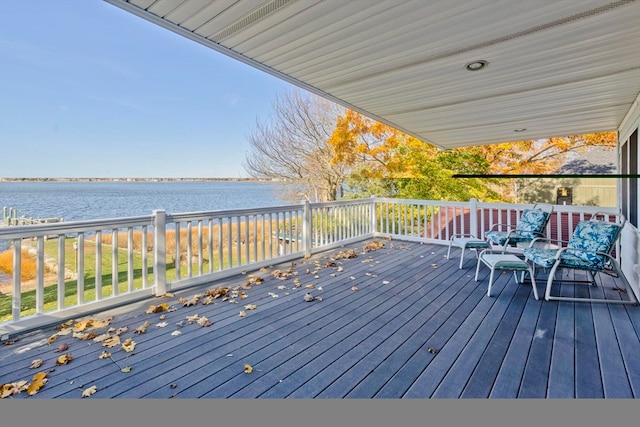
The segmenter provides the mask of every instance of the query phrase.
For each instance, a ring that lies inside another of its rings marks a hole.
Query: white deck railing
[[[481,237],[493,222],[515,224],[526,205],[480,203],[476,201],[459,202],[372,198],[324,203],[304,203],[286,206],[241,210],[180,213],[171,214],[160,210],[146,216],[8,227],[0,227],[0,241],[10,242],[13,267],[12,285],[8,295],[0,295],[0,338],[5,339],[12,333],[75,317],[149,297],[213,281],[217,279],[310,255],[317,252],[374,237],[389,237],[402,240],[447,244],[453,234],[471,233]],[[578,221],[598,211],[616,212],[610,209],[556,205],[547,229],[549,238],[567,240]]]

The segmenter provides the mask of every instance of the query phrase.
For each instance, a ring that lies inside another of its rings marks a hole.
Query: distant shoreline
[[[238,181],[247,182],[278,182],[278,180],[272,179],[250,178],[0,178],[0,182],[167,182],[178,181],[182,182],[191,181],[215,181],[234,182]]]

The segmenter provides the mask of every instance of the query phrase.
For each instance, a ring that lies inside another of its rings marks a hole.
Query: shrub
[[[28,252],[24,248],[21,252],[21,280],[33,280],[36,276],[36,257]],[[9,249],[0,253],[0,270],[10,275],[13,275],[13,250]]]

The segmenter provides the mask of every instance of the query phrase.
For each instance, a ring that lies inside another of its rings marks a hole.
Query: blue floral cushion
[[[602,255],[599,255],[593,252],[599,252],[608,254],[613,250],[613,246],[617,239],[621,227],[617,224],[602,221],[590,220],[579,222],[572,236],[567,245],[569,247],[581,250],[567,250],[566,252],[587,263],[604,267],[607,258]]]
[[[555,258],[558,250],[554,249],[524,248],[523,254],[526,259],[544,268],[551,268],[556,260]],[[560,263],[560,267],[564,267],[571,268],[598,271],[602,270],[603,264],[587,262],[577,257],[567,250],[562,253]]]
[[[547,224],[549,217],[549,213],[538,209],[527,209],[524,210],[516,228],[518,232],[519,237],[532,239],[541,235],[546,224]]]
[[[560,267],[565,267],[597,271],[603,270],[607,261],[607,256],[596,254],[595,252],[610,254],[620,231],[620,225],[601,221],[580,221],[577,226],[570,240],[567,245],[567,249],[561,253]],[[557,250],[553,249],[525,248],[523,254],[525,258],[542,267],[549,268],[554,265]]]
[[[497,245],[503,246],[508,239],[510,243],[515,243],[525,241],[529,241],[537,237],[542,237],[544,229],[550,216],[550,213],[537,209],[525,209],[515,229],[510,233],[507,231],[501,231],[493,230],[485,232],[485,238]]]
[[[538,265],[544,268],[550,268],[555,262],[555,257],[557,253],[556,249],[527,248],[526,248],[522,251],[525,259],[529,260]]]

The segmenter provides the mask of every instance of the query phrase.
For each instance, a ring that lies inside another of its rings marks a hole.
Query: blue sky
[[[293,89],[292,85],[135,16],[101,0],[0,0],[0,178],[25,177],[247,177],[242,162],[248,149],[247,134],[255,128],[256,120],[267,121],[271,113],[271,104],[277,95]]]

